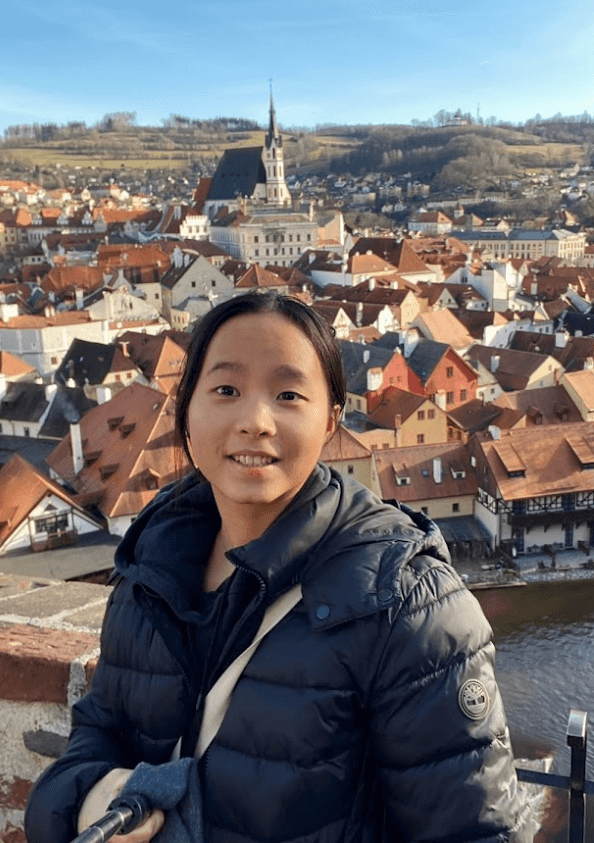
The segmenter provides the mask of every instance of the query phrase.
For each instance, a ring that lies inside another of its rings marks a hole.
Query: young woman
[[[318,462],[322,448],[335,432],[346,398],[340,358],[331,330],[306,305],[290,297],[255,292],[217,306],[196,325],[178,395],[176,427],[195,471],[176,485],[163,489],[129,529],[116,554],[117,579],[104,621],[101,656],[90,693],[74,706],[72,734],[66,754],[44,773],[33,791],[25,825],[30,843],[64,843],[101,814],[138,762],[167,762],[181,734],[182,756],[194,754],[205,694],[228,665],[251,643],[267,606],[299,581],[304,599],[263,639],[236,686],[223,725],[199,765],[207,840],[213,843],[370,843],[408,841],[531,841],[531,818],[519,796],[503,708],[493,674],[490,629],[476,601],[448,563],[447,549],[435,525],[423,515],[381,502],[369,490]],[[158,834],[164,815],[156,810],[143,826],[119,840],[144,843]]]

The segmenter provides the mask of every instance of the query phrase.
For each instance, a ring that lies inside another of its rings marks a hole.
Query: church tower
[[[269,127],[262,153],[262,158],[266,173],[266,200],[268,205],[284,206],[290,204],[291,197],[285,181],[282,137],[279,133],[276,121],[275,110],[271,91],[270,100],[270,108]]]

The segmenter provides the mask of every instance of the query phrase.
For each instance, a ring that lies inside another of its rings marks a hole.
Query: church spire
[[[266,138],[266,147],[270,148],[275,141],[277,147],[282,145],[282,139],[279,133],[276,121],[276,116],[272,92],[272,83],[270,86],[270,99],[269,122],[269,129]]]

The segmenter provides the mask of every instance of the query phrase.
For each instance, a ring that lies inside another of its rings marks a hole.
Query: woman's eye
[[[279,398],[286,401],[296,401],[301,397],[298,393],[290,391],[287,391],[280,393]]]
[[[225,396],[233,396],[239,394],[236,388],[231,386],[223,385],[216,388],[215,391],[217,394]]]

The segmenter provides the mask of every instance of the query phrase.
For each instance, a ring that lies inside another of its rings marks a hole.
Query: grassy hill
[[[396,176],[410,173],[413,179],[445,185],[457,179],[470,184],[520,173],[527,169],[556,168],[568,165],[589,163],[594,149],[594,124],[561,119],[523,127],[470,125],[433,127],[400,125],[358,126],[327,126],[317,131],[284,131],[285,157],[288,171],[361,175],[380,171]],[[254,124],[248,128],[229,129],[233,119],[218,118],[212,121],[196,121],[180,118],[161,127],[115,126],[108,130],[99,126],[88,128],[83,124],[70,124],[66,127],[14,127],[17,131],[0,143],[0,172],[6,175],[38,169],[53,172],[58,169],[113,171],[173,171],[196,174],[212,172],[225,148],[262,145],[265,132]]]

